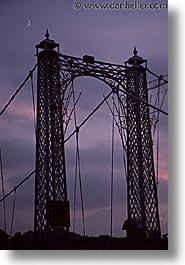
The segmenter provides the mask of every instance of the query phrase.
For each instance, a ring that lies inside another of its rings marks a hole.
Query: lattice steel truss
[[[95,62],[94,57],[88,56],[84,56],[83,59],[66,55],[60,54],[60,64],[61,80],[63,89],[66,89],[74,78],[81,76],[91,76],[102,81],[108,85],[113,91],[117,92],[118,90],[119,85],[125,88],[125,66],[121,65],[112,64],[104,62],[96,61]]]
[[[156,236],[160,237],[161,232],[160,229],[160,225],[158,207],[157,189],[156,185],[153,152],[153,145],[151,133],[151,129],[148,102],[148,95],[146,75],[146,68],[141,65],[147,62],[137,55],[137,51],[135,49],[135,55],[126,62],[132,65],[131,67],[127,66],[127,92],[133,96],[127,95],[127,170],[128,178],[127,176],[128,200],[128,218],[132,218],[138,222],[144,230],[145,236]]]
[[[36,235],[40,231],[48,231],[52,227],[49,221],[50,211],[53,212],[54,210],[49,208],[50,202],[67,202],[66,172],[65,165],[64,143],[63,126],[62,101],[62,93],[60,81],[60,75],[59,71],[60,67],[59,62],[59,53],[60,52],[53,50],[59,46],[54,41],[48,40],[49,37],[46,33],[46,40],[37,45],[38,67],[37,104],[37,123],[36,146],[36,167],[35,190],[35,214],[34,227]],[[62,228],[67,230],[69,225],[69,221],[68,219],[65,225],[64,222]],[[42,51],[38,52],[38,49],[43,49]],[[61,224],[56,225],[56,229]],[[66,216],[67,214],[68,209],[66,209]],[[60,214],[64,216],[64,212]],[[54,207],[55,203],[51,205]]]
[[[128,205],[128,217],[134,219],[142,225],[146,232],[154,232],[160,235],[160,227],[158,207],[157,192],[155,180],[153,152],[151,134],[148,100],[146,77],[146,69],[141,66],[145,61],[135,53],[134,57],[129,59],[128,63],[134,65],[128,66],[118,65],[96,61],[90,56],[84,56],[83,59],[61,54],[54,49],[60,46],[49,38],[48,32],[44,41],[37,45],[38,67],[37,117],[36,158],[35,202],[35,232],[51,229],[49,220],[52,219],[52,224],[56,224],[56,220],[53,219],[52,213],[54,209],[49,209],[49,205],[57,205],[58,209],[65,209],[66,213],[61,213],[62,218],[66,218],[69,214],[67,195],[64,143],[63,123],[65,114],[64,107],[64,96],[69,85],[77,76],[92,76],[106,83],[118,97],[118,100],[122,106],[122,114],[126,116],[120,120],[120,132],[123,133],[123,122],[126,127],[127,140],[126,144],[127,162]],[[69,218],[66,223],[60,220],[63,229],[69,229]],[[38,53],[38,49],[42,49],[42,51]]]

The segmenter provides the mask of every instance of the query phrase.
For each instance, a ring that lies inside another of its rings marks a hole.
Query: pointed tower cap
[[[140,65],[148,61],[145,59],[143,59],[143,57],[138,56],[138,52],[136,46],[134,46],[133,52],[133,56],[128,59],[125,63],[127,63],[134,66]]]
[[[138,52],[136,48],[136,46],[134,46],[133,54],[136,55],[138,54]]]
[[[47,28],[45,35],[46,39],[49,39],[50,36]]]
[[[49,50],[53,50],[57,47],[59,47],[59,44],[57,43],[53,40],[49,39],[50,35],[48,30],[47,28],[45,35],[46,38],[37,45],[35,46],[38,50],[38,48],[41,49]]]

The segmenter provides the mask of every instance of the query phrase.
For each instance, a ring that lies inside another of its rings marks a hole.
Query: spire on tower
[[[48,39],[49,39],[50,36],[48,30],[47,28],[45,36],[47,40]]]
[[[49,51],[48,50],[52,51],[50,50],[54,50],[56,51],[55,49],[57,48],[57,51],[59,53],[59,44],[49,38],[50,36],[48,29],[46,29],[45,37],[46,37],[45,39],[35,46],[37,50],[36,53],[37,54],[39,53],[39,49],[45,50]]]
[[[133,65],[135,68],[135,66],[139,66],[145,63],[145,67],[148,67],[146,66],[147,60],[142,57],[138,55],[138,51],[135,45],[133,51],[133,56],[126,61],[125,63],[127,66],[127,62],[129,65]]]
[[[136,48],[136,46],[134,46],[133,54],[136,55],[138,54],[138,52]]]

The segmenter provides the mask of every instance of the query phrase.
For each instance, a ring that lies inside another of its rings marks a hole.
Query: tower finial
[[[50,36],[47,28],[45,36],[48,40]]]
[[[133,54],[136,55],[138,54],[138,52],[135,46],[134,47]]]

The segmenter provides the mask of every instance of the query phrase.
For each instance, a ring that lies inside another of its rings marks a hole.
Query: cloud
[[[70,1],[55,0],[55,6],[49,1],[38,1],[34,0],[27,3],[23,1],[0,1],[0,24],[3,40],[0,44],[1,54],[0,90],[1,94],[0,103],[0,110],[4,106],[36,62],[35,51],[35,45],[43,39],[46,28],[50,28],[51,38],[60,43],[60,49],[62,53],[80,57],[85,54],[94,55],[96,60],[100,60],[122,64],[132,55],[133,45],[137,46],[140,55],[148,59],[149,68],[159,74],[166,74],[167,70],[167,11],[138,11],[134,12],[120,11],[89,11],[83,10],[75,11]],[[85,205],[87,213],[86,217],[88,234],[109,233],[109,225],[110,179],[111,148],[110,143],[112,118],[105,104],[87,123],[80,131],[80,148],[82,177]],[[1,118],[0,125],[0,145],[2,149],[4,169],[6,180],[6,190],[14,186],[34,168],[35,144],[32,110],[31,88],[29,82]],[[86,116],[100,101],[103,95],[109,93],[109,88],[103,83],[92,78],[77,78],[75,82],[76,95],[82,91],[83,93],[78,106],[78,124],[82,121]],[[115,181],[114,185],[115,205],[115,233],[121,235],[120,226],[126,214],[126,185],[122,162],[122,152],[119,138],[116,134],[115,159]],[[15,230],[25,230],[33,227],[33,213],[34,177],[21,187],[17,194],[15,225]],[[167,170],[167,121],[162,117],[160,126],[162,132],[160,154],[160,204],[162,208],[161,217],[165,229],[167,222]],[[69,198],[72,206],[74,189],[75,137],[68,142],[66,149]],[[12,197],[7,200],[7,206],[9,225],[11,219]],[[78,226],[81,230],[79,194],[78,195],[77,209],[78,213]],[[28,19],[31,19],[31,28],[26,28]],[[73,125],[68,129],[73,130]]]
[[[110,174],[110,163],[108,163],[109,159],[107,147],[102,145],[101,148],[99,146],[89,149],[80,151],[83,158],[82,163],[82,170],[81,168],[84,205],[86,219],[87,231],[89,235],[96,235],[100,233],[109,233],[110,229],[110,181],[111,183]],[[25,230],[33,227],[33,216],[34,182],[34,176],[17,191],[15,226],[15,230],[21,227],[21,230]],[[126,181],[120,159],[115,164],[116,171],[114,177],[114,197],[113,201],[114,223],[114,231],[117,236],[122,236],[121,226],[126,216],[126,200],[127,196],[126,191]],[[71,229],[73,225],[73,209],[74,187],[74,156],[72,148],[65,153],[68,153],[67,159],[69,167],[67,171],[68,193],[71,210]],[[166,224],[167,218],[167,213],[166,209],[167,205],[167,181],[163,180],[160,180],[159,189],[159,197],[160,205],[162,205],[162,219],[166,220],[165,223],[162,221],[163,227],[163,230],[167,231]],[[76,223],[77,232],[82,232],[81,206],[79,188],[79,180],[77,180],[77,188],[76,211],[77,218]],[[8,181],[12,186],[12,187],[24,177],[24,173],[20,174],[15,173],[9,176]],[[12,203],[12,196],[7,203],[8,210],[7,211],[8,220],[10,220]],[[20,165],[16,162],[13,167],[15,171],[20,169]],[[10,158],[9,164],[13,164]],[[22,157],[22,162],[24,165],[24,161]],[[27,160],[25,156],[25,163]]]

